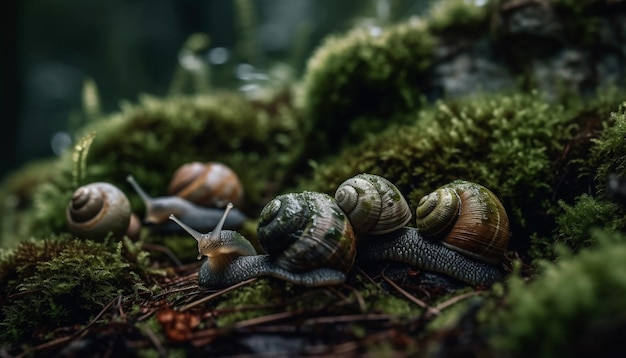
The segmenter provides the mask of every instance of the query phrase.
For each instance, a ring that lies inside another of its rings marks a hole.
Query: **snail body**
[[[206,231],[213,230],[220,220],[224,213],[224,209],[212,208],[207,208],[196,205],[180,197],[175,196],[153,197],[149,196],[139,185],[130,174],[127,179],[144,203],[146,209],[144,222],[153,225],[152,230],[163,233],[174,232],[180,232],[180,227],[172,222],[168,221],[169,215],[173,214],[181,221],[197,230]],[[247,218],[240,210],[233,209],[224,224],[224,228],[233,229],[241,227]]]
[[[182,165],[178,168],[173,175],[168,188],[168,194],[174,196],[180,197],[200,206],[221,208],[225,206],[230,202],[236,206],[241,203],[243,196],[243,186],[237,174],[230,168],[224,164],[217,162],[212,162],[204,163],[196,161]]]
[[[198,280],[200,285],[210,287],[224,287],[253,277],[270,276],[300,285],[317,286],[338,284],[345,281],[347,272],[352,268],[356,256],[355,237],[347,217],[337,205],[332,197],[322,193],[305,192],[286,194],[277,197],[266,205],[261,212],[257,238],[267,254],[263,255],[256,255],[251,245],[240,243],[247,240],[237,233],[221,229],[221,223],[209,234],[203,235],[181,223],[173,215],[171,218],[198,240],[200,256],[208,256],[207,260],[201,267]],[[232,206],[226,208],[222,221],[227,216]]]
[[[440,273],[474,286],[487,286],[502,280],[502,274],[497,266],[469,258],[436,242],[427,239],[421,235],[417,228],[406,227],[383,235],[359,237],[358,258],[363,261],[396,261],[406,263],[423,270]]]
[[[96,182],[80,187],[74,192],[66,210],[66,219],[70,232],[77,237],[85,239],[100,240],[104,239],[109,233],[113,233],[113,236],[118,238],[123,236],[127,231],[131,222],[131,210],[129,201],[125,194],[115,186],[109,183],[103,182]]]
[[[364,261],[392,260],[408,263],[424,270],[442,273],[472,285],[485,286],[501,280],[502,276],[497,265],[502,258],[510,235],[508,218],[502,204],[493,193],[481,185],[464,181],[455,181],[422,198],[416,211],[417,221],[417,228],[399,227],[384,232],[370,231],[366,228],[360,228],[354,223],[355,231],[359,232],[358,259]],[[405,206],[402,200],[389,201],[389,206],[398,205]],[[375,227],[369,222],[365,227]],[[389,189],[395,195],[397,189]],[[344,194],[338,193],[342,186],[338,189],[336,196]],[[399,219],[399,223],[405,222],[405,219]],[[342,200],[338,200],[340,205],[344,205]],[[342,207],[346,212],[351,209]],[[355,178],[364,176],[360,173]],[[370,183],[376,179],[369,178]]]

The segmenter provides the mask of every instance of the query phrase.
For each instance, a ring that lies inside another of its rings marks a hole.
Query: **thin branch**
[[[406,291],[386,276],[383,271],[381,275],[384,280],[396,290],[406,297],[408,299],[421,307],[426,308],[428,315],[438,315],[441,313],[439,310],[432,307],[428,305],[424,302]]]
[[[192,308],[196,306],[212,300],[213,299],[221,296],[240,287],[244,286],[253,282],[257,280],[257,278],[252,278],[245,281],[236,284],[201,299],[193,302],[187,305],[180,308],[180,311],[184,311],[188,309]]]

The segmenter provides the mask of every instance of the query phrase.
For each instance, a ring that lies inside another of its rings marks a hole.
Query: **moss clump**
[[[596,168],[595,177],[599,193],[604,195],[606,188],[606,184],[610,174],[615,174],[621,178],[626,178],[626,102],[619,107],[616,112],[612,113],[609,121],[605,122],[604,128],[600,137],[596,140],[591,150],[591,158],[590,171]]]
[[[66,324],[84,324],[113,299],[121,295],[133,294],[144,288],[142,278],[147,276],[147,254],[129,242],[113,242],[98,243],[87,241],[73,240],[68,237],[55,237],[40,241],[24,241],[14,249],[3,252],[0,263],[1,321],[0,340],[7,342],[19,342],[29,338],[36,341],[55,329]]]
[[[557,231],[556,242],[562,243],[566,245],[572,250],[576,252],[585,247],[594,246],[596,236],[590,235],[593,229],[602,228],[613,231],[617,231],[626,229],[626,218],[624,208],[616,203],[604,200],[599,200],[587,194],[584,194],[577,198],[574,205],[569,205],[562,201],[559,201],[559,205],[563,212],[557,218]]]
[[[346,34],[329,37],[308,62],[302,85],[301,102],[316,131],[322,137],[315,144],[326,143],[334,150],[342,141],[365,137],[364,133],[348,132],[350,128],[350,121],[358,117],[369,117],[369,132],[374,132],[386,126],[392,114],[417,108],[422,104],[421,96],[424,92],[423,80],[431,64],[433,56],[434,40],[424,23],[416,19],[393,26],[382,28],[375,27],[355,29]]]
[[[624,328],[626,324],[626,263],[626,235],[604,230],[600,231],[596,230],[591,233],[592,239],[598,242],[598,247],[591,249],[585,249],[575,256],[568,255],[561,251],[561,258],[556,262],[541,261],[539,264],[540,272],[530,284],[520,277],[511,277],[508,282],[507,305],[505,309],[490,314],[493,319],[489,326],[494,336],[492,341],[496,347],[522,357],[532,356],[536,357],[573,356],[577,353],[581,356],[602,356],[617,349],[623,352],[622,344]]]
[[[300,159],[304,145],[301,119],[290,103],[289,96],[278,96],[268,101],[250,101],[235,93],[217,92],[207,95],[160,98],[145,96],[136,104],[124,104],[121,111],[92,121],[82,129],[80,133],[95,133],[79,185],[97,181],[105,181],[115,185],[127,194],[134,210],[141,216],[143,205],[127,183],[126,176],[131,173],[152,196],[165,196],[171,175],[182,164],[193,161],[221,161],[235,170],[244,185],[245,202],[242,209],[253,216],[291,175],[292,165]],[[55,161],[56,170],[53,177],[32,189],[32,201],[25,200],[20,209],[21,228],[29,228],[19,232],[27,236],[41,237],[51,233],[66,233],[65,208],[76,186],[72,177],[75,166],[70,152]]]
[[[554,159],[559,155],[566,140],[570,138],[575,127],[572,123],[572,116],[564,107],[548,103],[536,94],[514,94],[510,95],[495,95],[450,102],[438,102],[430,108],[408,114],[413,120],[413,124],[392,126],[377,136],[345,150],[331,161],[315,166],[312,178],[301,182],[300,187],[332,193],[343,180],[360,172],[367,172],[384,176],[397,186],[409,199],[409,203],[415,205],[421,197],[442,185],[456,179],[463,179],[477,182],[489,188],[501,198],[511,218],[514,236],[524,238],[524,231],[531,232],[546,227],[546,217],[536,215],[543,212],[546,198],[550,198],[555,176]]]
[[[458,0],[446,0],[433,3],[427,16],[429,28],[436,34],[447,34],[461,36],[467,36],[474,33],[479,34],[484,34],[488,28],[490,18],[494,2],[488,1],[481,5],[477,5],[478,1]]]

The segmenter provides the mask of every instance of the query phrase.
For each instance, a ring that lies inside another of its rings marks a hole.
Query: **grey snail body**
[[[130,174],[127,179],[142,200],[146,208],[145,213],[144,222],[151,225],[151,231],[158,233],[170,233],[181,232],[180,226],[168,220],[169,215],[173,214],[183,222],[197,230],[204,231],[214,230],[224,213],[224,209],[202,207],[194,204],[180,197],[175,196],[153,197],[149,196],[139,185]],[[239,209],[233,209],[224,224],[224,228],[229,229],[236,229],[241,227],[247,218]]]
[[[502,205],[495,195],[484,187],[474,183],[463,181],[455,181],[422,198],[417,209],[417,228],[403,227],[408,221],[397,214],[398,219],[397,226],[390,225],[382,235],[366,231],[359,234],[358,257],[360,262],[388,260],[405,262],[423,270],[438,272],[475,286],[487,286],[502,279],[502,275],[497,265],[502,258],[510,235],[508,218]],[[377,201],[375,205],[369,200],[376,195],[365,194],[372,188],[371,183],[385,182],[386,186],[391,185],[377,176],[369,174],[359,174],[340,185],[336,194],[340,205],[348,200],[339,200],[347,192],[361,194],[354,201],[364,201],[344,210],[355,212],[360,204],[370,212],[373,206],[380,206]],[[388,200],[388,205],[382,205],[380,209],[403,213],[408,209],[408,205],[404,199]],[[356,186],[358,188],[345,190],[344,186]],[[396,193],[397,189],[386,189]],[[397,205],[402,208],[392,208]]]
[[[261,212],[257,238],[267,254],[258,256],[253,247],[244,237],[233,231],[223,230],[221,226],[232,207],[232,203],[228,205],[220,222],[215,230],[207,234],[202,234],[188,227],[174,216],[169,217],[198,240],[199,257],[207,255],[207,260],[201,267],[198,280],[200,285],[208,287],[224,287],[252,277],[272,276],[292,283],[309,286],[335,285],[345,281],[347,272],[352,268],[356,253],[355,235],[345,215],[330,196],[320,193],[305,192],[280,195],[265,206]]]

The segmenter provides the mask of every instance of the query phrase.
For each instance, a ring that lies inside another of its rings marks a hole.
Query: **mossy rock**
[[[346,34],[328,37],[308,61],[305,75],[301,85],[300,103],[309,118],[319,138],[328,148],[317,148],[334,151],[343,141],[363,139],[366,133],[350,132],[350,121],[358,117],[367,116],[370,120],[368,132],[372,133],[387,125],[395,113],[419,108],[423,102],[423,89],[421,80],[426,74],[432,61],[434,40],[423,21],[414,20],[387,27],[362,27],[354,29]]]
[[[605,107],[596,107],[597,101],[581,101],[576,105],[562,105],[545,100],[537,93],[503,95],[486,95],[464,100],[440,101],[434,105],[406,115],[412,122],[408,124],[390,126],[380,134],[343,150],[336,157],[320,163],[313,163],[313,175],[300,181],[298,188],[333,193],[342,181],[358,173],[366,172],[383,176],[393,182],[409,200],[413,208],[422,196],[451,181],[461,179],[477,182],[491,189],[503,202],[511,219],[513,235],[512,249],[528,249],[530,235],[538,232],[550,237],[555,224],[551,210],[558,208],[557,201],[562,198],[572,199],[580,189],[580,176],[586,170],[591,138],[587,137],[585,141],[578,141],[579,131],[586,126],[590,116],[594,118],[593,127],[602,126],[602,116],[610,111],[610,105],[605,102]],[[610,95],[611,100],[603,99],[615,106],[625,97],[616,93]],[[602,157],[603,163],[612,163],[615,158],[613,153]],[[572,162],[580,162],[580,166],[570,168]]]

